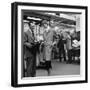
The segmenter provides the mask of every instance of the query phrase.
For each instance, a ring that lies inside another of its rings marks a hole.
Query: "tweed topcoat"
[[[48,61],[52,60],[51,59],[51,55],[53,43],[53,40],[54,42],[53,38],[55,34],[54,28],[49,28],[49,29],[48,33],[47,31],[45,31],[43,37],[44,37],[44,41],[45,49],[44,47],[45,51],[44,49],[45,53],[45,59]]]

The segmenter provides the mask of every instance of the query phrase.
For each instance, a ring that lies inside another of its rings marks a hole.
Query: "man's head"
[[[35,21],[31,21],[30,24],[30,28],[33,29],[35,28],[36,22]]]
[[[55,25],[54,19],[50,19],[50,26],[52,27],[56,26]]]
[[[24,32],[25,32],[30,29],[29,24],[28,23],[24,23]]]

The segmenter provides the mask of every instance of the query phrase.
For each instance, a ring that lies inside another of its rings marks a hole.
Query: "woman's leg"
[[[50,61],[46,61],[46,69],[48,73],[48,77],[50,75],[52,66],[51,65],[51,61],[49,60]]]
[[[52,48],[49,46],[48,45],[45,49],[45,55],[46,59],[45,57],[46,61],[46,64],[45,62],[46,66],[46,69],[48,73],[48,75],[50,75],[52,66],[51,65],[51,54]]]

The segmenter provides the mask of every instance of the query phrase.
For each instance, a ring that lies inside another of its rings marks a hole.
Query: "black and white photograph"
[[[80,37],[80,21],[81,13],[77,13],[61,12],[62,13],[56,12],[49,12],[31,11],[22,11],[23,13],[23,21],[22,19],[23,27],[23,36],[22,34],[23,40],[23,57],[24,55],[23,62],[23,76],[25,77],[29,77],[46,76],[65,75],[80,75]]]
[[[87,70],[86,64],[87,64],[86,52],[87,42],[86,38],[87,30],[86,19],[87,11],[86,13],[87,7],[81,6],[82,7],[76,6],[70,6],[56,5],[51,5],[43,4],[40,5],[38,4],[15,3],[11,6],[13,7],[12,12],[14,16],[13,17],[13,26],[13,33],[15,45],[15,47],[13,43],[13,51],[15,50],[16,59],[13,59],[13,70],[15,70],[15,72],[12,77],[14,81],[12,81],[14,86],[21,85],[34,85],[37,83],[42,85],[46,84],[47,85],[51,83],[51,84],[58,83],[56,84],[67,82],[65,83],[82,82],[87,82],[86,78]],[[17,61],[14,60],[18,59],[17,60]]]

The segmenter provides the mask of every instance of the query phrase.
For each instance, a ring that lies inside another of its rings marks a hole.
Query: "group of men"
[[[68,63],[71,63],[72,59],[72,52],[71,39],[70,34],[69,32],[65,33],[61,32],[58,36],[59,36],[58,41],[54,40],[57,35],[57,34],[55,30],[55,23],[53,19],[52,19],[48,22],[47,20],[43,20],[41,24],[41,27],[43,27],[43,32],[44,30],[43,37],[43,41],[44,42],[40,43],[35,40],[34,32],[35,26],[35,22],[33,21],[30,22],[30,24],[26,23],[24,23],[24,30],[23,37],[24,35],[23,45],[24,49],[23,50],[24,54],[23,67],[23,76],[26,77],[35,77],[36,75],[36,56],[39,51],[39,55],[41,51],[42,54],[43,52],[43,57],[41,61],[40,60],[40,64],[42,64],[44,66],[47,71],[47,72],[49,76],[52,68],[51,62],[52,52],[53,47],[57,44],[57,45],[59,49],[59,61],[63,60],[62,59],[62,55],[63,53],[64,61],[68,61]],[[66,55],[64,47],[65,43],[66,45],[68,57],[68,60],[66,60]],[[40,46],[43,47],[40,52]]]

